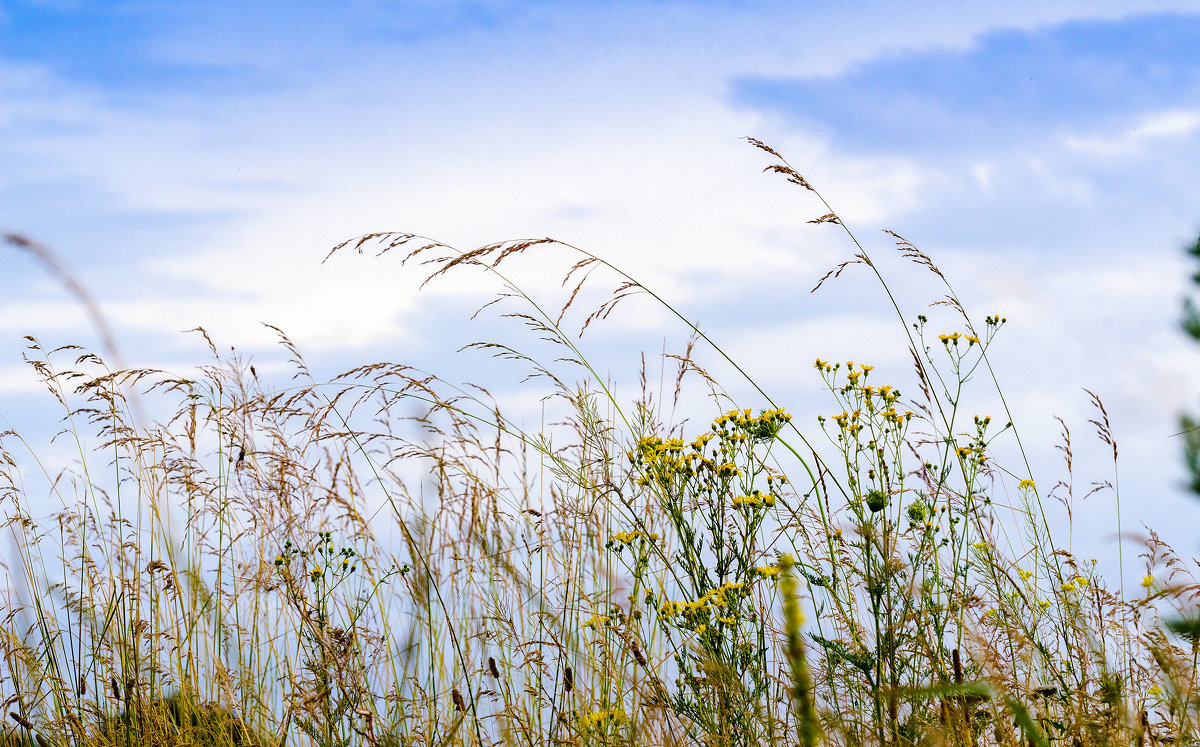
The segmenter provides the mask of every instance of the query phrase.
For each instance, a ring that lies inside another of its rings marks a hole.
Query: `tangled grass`
[[[524,364],[561,416],[552,427],[530,433],[506,417],[489,394],[394,362],[361,365],[320,383],[280,329],[296,375],[287,386],[272,386],[236,354],[224,355],[205,332],[212,359],[194,379],[148,370],[109,370],[99,357],[73,347],[46,350],[32,337],[26,357],[61,406],[77,455],[72,467],[52,471],[16,433],[3,434],[0,513],[15,543],[0,632],[0,699],[11,721],[0,740],[7,745],[286,745],[600,744],[1093,745],[1197,742],[1197,636],[1160,621],[1189,608],[1197,588],[1185,562],[1152,536],[1146,561],[1168,574],[1129,598],[1056,543],[1034,475],[994,464],[994,441],[1005,438],[1024,453],[1009,414],[967,417],[973,376],[986,372],[1002,316],[973,319],[931,258],[894,233],[899,253],[945,282],[946,297],[935,305],[953,324],[904,314],[870,256],[812,185],[767,145],[750,141],[773,159],[767,168],[815,195],[827,212],[811,222],[838,225],[855,247],[854,257],[821,279],[822,284],[856,263],[877,274],[898,315],[913,362],[913,382],[879,384],[870,364],[815,361],[832,406],[817,417],[792,415],[702,331],[677,314],[693,338],[678,355],[673,404],[687,386],[701,386],[717,404],[704,428],[662,420],[668,409],[645,386],[633,403],[624,403],[563,324],[594,270],[616,275],[616,292],[583,317],[581,328],[600,323],[631,294],[659,295],[598,257],[550,239],[499,243],[463,253],[411,234],[368,234],[333,251],[406,250],[405,262],[425,263],[429,278],[480,267],[504,281],[511,315],[561,352],[553,364],[494,340],[475,347]],[[567,251],[578,257],[563,282],[571,291],[557,313],[550,313],[504,274],[509,258],[532,251]],[[701,340],[756,389],[760,409],[735,404],[696,358]],[[37,517],[23,474],[30,463],[46,470],[57,513]],[[1092,394],[1101,435],[1117,460],[1117,445],[1101,399]],[[145,426],[133,403],[166,416]]]

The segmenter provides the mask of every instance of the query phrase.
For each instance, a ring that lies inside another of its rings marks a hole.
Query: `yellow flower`
[[[766,566],[762,567],[758,567],[755,569],[758,574],[764,577],[772,577],[777,575],[780,571],[779,567],[775,566]]]
[[[1019,489],[1027,489],[1032,491],[1037,489],[1036,488],[1034,480],[1030,479],[1022,479],[1018,485]]]
[[[635,531],[621,532],[614,535],[613,539],[618,542],[626,545],[630,544],[641,535],[641,531],[633,530]]]
[[[610,722],[619,723],[624,720],[625,716],[621,710],[615,709],[603,709],[591,713],[585,714],[579,717],[580,728],[587,729],[602,727]]]
[[[1142,586],[1148,589],[1154,584],[1154,579],[1152,575],[1146,575],[1142,580]]]

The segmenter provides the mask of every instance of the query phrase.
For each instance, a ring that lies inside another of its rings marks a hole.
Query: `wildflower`
[[[718,477],[735,477],[741,475],[741,471],[734,463],[723,463],[715,467],[714,472]]]
[[[928,514],[928,508],[924,502],[918,500],[910,504],[907,510],[907,514],[910,520],[914,523],[918,523],[924,520]]]
[[[1026,489],[1031,491],[1036,490],[1035,482],[1031,479],[1022,479],[1018,484],[1018,488],[1024,490]]]
[[[1038,604],[1040,605],[1043,610],[1049,608],[1051,605],[1051,601],[1042,599],[1044,600],[1038,600]]]
[[[613,537],[615,541],[624,545],[630,545],[638,538],[642,536],[642,532],[636,530],[632,531],[616,533]]]
[[[1073,592],[1077,590],[1077,585],[1073,582],[1066,582],[1061,585],[1062,591],[1067,592]]]
[[[1148,589],[1153,586],[1154,580],[1152,575],[1146,575],[1142,580],[1142,586]]]
[[[1159,696],[1163,693],[1163,689],[1157,684],[1150,687],[1148,691],[1148,695],[1156,697]]]
[[[780,571],[779,566],[764,566],[762,567],[756,567],[756,571],[760,576],[767,577],[777,576]]]
[[[310,573],[310,577],[313,582],[317,582],[322,577],[323,573],[323,569],[317,566],[314,566]]]
[[[579,720],[581,728],[585,729],[605,727],[609,723],[618,723],[624,720],[624,713],[616,709],[603,709],[594,712],[582,715]]]

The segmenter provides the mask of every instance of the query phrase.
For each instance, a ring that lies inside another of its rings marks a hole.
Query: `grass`
[[[587,251],[547,239],[500,243],[464,252],[410,234],[368,234],[333,251],[404,250],[434,278],[481,268],[505,284],[506,313],[551,347],[547,357],[495,340],[474,347],[526,367],[557,415],[535,433],[506,418],[490,394],[394,362],[366,364],[318,382],[287,335],[277,330],[294,368],[293,382],[278,387],[207,338],[212,359],[191,379],[147,370],[110,370],[99,357],[74,347],[46,350],[32,337],[26,357],[62,408],[73,466],[53,469],[17,433],[4,433],[1,514],[16,541],[0,630],[0,701],[10,720],[0,740],[11,745],[287,745],[600,744],[1093,745],[1197,742],[1197,640],[1193,629],[1160,622],[1189,609],[1196,587],[1185,561],[1151,535],[1143,594],[1127,595],[1057,543],[1044,501],[1052,498],[1034,478],[989,362],[1003,317],[973,318],[933,260],[895,233],[896,251],[946,286],[927,316],[905,313],[866,249],[808,181],[767,145],[750,141],[773,160],[767,168],[813,194],[825,213],[814,221],[843,229],[855,255],[820,282],[857,263],[878,276],[913,359],[913,379],[899,389],[865,364],[817,361],[811,373],[829,389],[829,409],[808,415],[790,413],[753,380],[756,361],[738,362],[649,288]],[[673,396],[656,396],[643,369],[641,394],[626,402],[565,327],[601,324],[626,297],[647,294],[677,316],[692,340],[677,354]],[[514,256],[564,251],[572,258],[560,309],[539,302],[506,274]],[[702,349],[751,385],[758,409],[736,404],[701,363]],[[668,419],[695,388],[715,402],[704,427]],[[618,289],[592,310],[582,309],[590,277],[615,276]],[[1115,492],[1118,448],[1102,400],[1093,394],[1099,436],[1112,448]],[[968,416],[982,381],[1006,412]],[[35,516],[47,498],[30,493],[38,468],[59,511]],[[996,464],[1001,443],[1018,464]]]

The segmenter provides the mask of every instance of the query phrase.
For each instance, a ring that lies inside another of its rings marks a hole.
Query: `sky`
[[[284,329],[318,371],[330,374],[374,359],[410,362],[458,382],[495,375],[496,394],[533,413],[531,395],[484,356],[454,352],[467,341],[514,330],[468,319],[498,288],[492,279],[468,272],[418,289],[424,274],[393,256],[325,255],[337,243],[371,231],[410,231],[465,249],[500,240],[551,236],[599,255],[645,283],[706,330],[808,428],[832,405],[812,367],[813,358],[869,362],[915,392],[903,329],[877,280],[859,266],[810,294],[820,276],[858,251],[836,226],[806,223],[826,212],[814,195],[762,170],[773,161],[744,140],[757,137],[778,151],[827,199],[883,271],[908,323],[922,312],[953,324],[927,305],[947,292],[931,274],[898,258],[890,228],[935,260],[976,322],[995,312],[1009,319],[990,353],[1040,486],[1062,478],[1061,419],[1070,427],[1079,495],[1115,474],[1088,421],[1097,416],[1084,387],[1102,397],[1117,439],[1124,529],[1150,525],[1188,554],[1195,554],[1200,503],[1184,495],[1178,415],[1200,405],[1199,349],[1179,332],[1178,318],[1191,271],[1183,250],[1200,232],[1200,17],[1193,2],[601,2],[97,2],[0,0],[0,227],[51,247],[102,306],[126,364],[183,372],[207,361],[198,326],[286,382],[287,358],[264,321]],[[55,408],[21,357],[29,334],[47,346],[100,343],[82,307],[30,257],[4,246],[0,276],[0,414],[23,431],[44,429]],[[639,298],[584,339],[607,372],[625,385],[636,383],[637,353],[679,348],[688,331],[655,304]],[[1098,554],[1114,547],[1114,500],[1101,493],[1076,509],[1073,541]],[[523,288],[553,296],[571,259],[560,250],[513,266]],[[977,378],[981,406],[1001,406]]]

